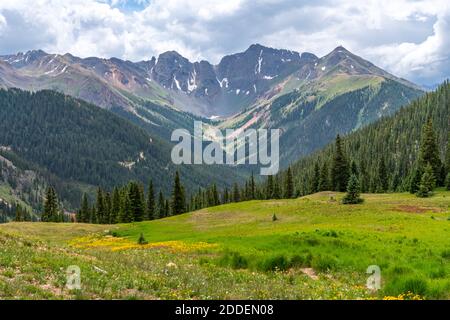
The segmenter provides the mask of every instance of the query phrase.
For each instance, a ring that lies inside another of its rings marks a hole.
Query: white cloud
[[[249,0],[90,0],[59,1],[55,0],[18,0],[0,2],[0,54],[39,48],[52,52],[63,53],[67,52],[84,57],[88,56],[117,57],[133,60],[147,59],[164,51],[175,50],[192,60],[207,59],[216,64],[223,55],[246,49],[252,43],[258,42],[269,46],[310,52],[323,56],[339,44],[398,75],[425,83],[437,82],[450,75],[449,65],[450,49],[448,32],[450,15],[448,0],[393,0],[371,1],[335,0],[309,1],[287,0],[261,0],[257,2]]]

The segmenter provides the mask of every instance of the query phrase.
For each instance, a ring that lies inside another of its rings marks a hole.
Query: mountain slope
[[[343,140],[349,158],[354,160],[359,169],[362,191],[376,191],[378,179],[378,169],[380,161],[384,160],[389,176],[389,190],[402,191],[408,190],[409,180],[417,158],[422,129],[428,118],[432,119],[442,160],[445,153],[450,130],[450,85],[447,81],[434,92],[429,93],[405,107],[390,117],[386,117],[348,135]],[[334,145],[330,144],[321,150],[296,162],[293,166],[297,189],[302,194],[310,193],[310,188],[316,162],[321,168],[325,162],[330,169]]]
[[[342,47],[338,47],[333,52],[289,76],[275,87],[270,97],[258,100],[254,105],[221,124],[221,128],[232,127],[279,128],[282,132],[280,147],[282,154],[282,164],[287,164],[324,146],[338,134],[345,134],[371,123],[384,116],[392,114],[400,108],[423,94],[422,90],[405,80],[397,78],[359,57],[352,54]]]
[[[40,91],[36,93],[23,92],[17,89],[0,90],[0,144],[3,156],[11,160],[16,157],[47,178],[49,183],[57,186],[60,193],[72,204],[78,202],[82,190],[91,190],[97,186],[103,186],[109,189],[132,180],[138,180],[146,185],[151,178],[157,187],[168,193],[170,189],[175,170],[179,169],[187,187],[198,187],[214,181],[219,185],[230,185],[236,175],[232,168],[226,167],[215,168],[211,166],[207,168],[198,166],[175,167],[170,160],[170,145],[151,136],[143,130],[120,117],[80,100],[51,91]]]

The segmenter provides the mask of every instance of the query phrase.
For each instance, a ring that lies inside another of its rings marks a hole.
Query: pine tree
[[[325,191],[330,190],[329,175],[328,167],[326,162],[324,162],[321,168],[320,173],[318,188],[319,191]]]
[[[170,205],[169,200],[166,199],[165,201],[165,205],[164,209],[166,218],[168,216],[174,215],[173,214],[170,210]]]
[[[41,217],[41,221],[46,222],[57,222],[60,220],[59,213],[59,209],[57,196],[55,191],[53,187],[48,187],[44,204],[44,209]]]
[[[120,219],[119,219],[121,211],[121,197],[120,192],[118,188],[114,188],[112,197],[111,212],[111,223],[118,223]]]
[[[155,215],[155,197],[154,193],[153,182],[150,180],[147,198],[147,218],[148,220],[152,220],[156,218]]]
[[[241,200],[239,187],[237,183],[234,183],[233,188],[233,202],[240,202],[240,200]]]
[[[281,199],[281,194],[280,183],[278,177],[275,177],[274,180],[274,184],[273,199]]]
[[[359,177],[360,183],[361,192],[364,193],[365,193],[368,191],[370,183],[370,177],[368,171],[367,173],[367,168],[365,158],[363,158],[360,163]]]
[[[254,175],[252,171],[249,183],[249,195],[248,200],[252,200],[256,199],[256,188],[255,184]]]
[[[120,222],[127,223],[133,222],[134,214],[132,207],[131,200],[129,194],[130,193],[126,190],[124,190],[123,195],[123,206],[122,213],[123,215]]]
[[[293,198],[294,194],[294,190],[293,177],[292,171],[290,167],[289,167],[286,174],[285,183],[285,189],[284,198],[289,199],[289,198]]]
[[[363,202],[363,200],[360,196],[360,187],[358,179],[356,175],[352,174],[349,180],[347,188],[347,193],[344,197],[342,202],[344,203],[342,204],[357,204]]]
[[[332,186],[334,191],[338,191],[342,192],[346,190],[348,182],[349,176],[349,168],[348,163],[346,157],[344,153],[341,139],[339,135],[337,135],[335,143],[335,150],[332,164],[331,173],[331,180]]]
[[[435,133],[433,127],[433,123],[430,117],[424,126],[423,125],[421,143],[419,153],[419,165],[424,169],[429,163],[433,170],[433,174],[439,185],[441,184],[440,178],[441,172],[441,168],[442,164],[440,159],[438,146]]]
[[[166,217],[165,210],[165,201],[164,196],[161,190],[160,189],[158,200],[158,212],[159,218],[163,218]]]
[[[106,192],[103,199],[104,201],[104,206],[105,210],[104,215],[105,213],[104,219],[104,223],[106,224],[110,224],[112,223],[111,218],[111,213],[112,203],[111,194],[108,192]]]
[[[130,207],[133,217],[133,221],[139,222],[144,220],[145,216],[145,211],[143,198],[143,192],[138,183],[136,182],[131,182],[129,186],[129,195]]]
[[[223,203],[226,204],[230,202],[230,198],[229,191],[227,187],[225,187],[223,194]]]
[[[95,223],[99,223],[100,224],[104,223],[105,215],[105,207],[104,205],[105,203],[103,199],[103,192],[100,187],[97,189],[96,208],[96,219]]]
[[[178,170],[175,175],[174,184],[172,195],[172,213],[173,215],[177,215],[185,212],[185,201]]]
[[[424,172],[422,176],[421,181],[417,195],[419,197],[427,197],[431,196],[433,191],[435,187],[436,181],[434,175],[433,168],[430,163],[428,163],[424,170]]]
[[[265,198],[267,199],[271,199],[273,198],[274,188],[273,177],[274,176],[270,175],[267,178],[267,182]]]
[[[383,158],[381,158],[379,162],[378,169],[378,189],[377,187],[378,192],[383,193],[387,191],[389,186],[388,177],[388,175],[385,162]]]
[[[79,211],[79,214],[77,218],[77,222],[82,223],[90,222],[89,221],[90,210],[88,198],[86,193],[84,193],[82,197],[81,203],[81,207]]]
[[[310,193],[315,193],[319,191],[320,176],[320,172],[319,163],[316,161],[314,165],[313,176],[311,180],[311,188]]]
[[[412,194],[416,194],[419,189],[420,182],[422,177],[422,172],[419,167],[418,169],[417,166],[412,173],[411,178],[410,176],[409,191]]]

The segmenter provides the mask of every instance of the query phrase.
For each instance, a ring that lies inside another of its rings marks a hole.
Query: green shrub
[[[307,266],[307,256],[297,255],[295,255],[291,257],[290,264],[293,267],[302,267]]]
[[[418,295],[423,296],[427,293],[428,287],[427,281],[423,279],[416,276],[400,276],[391,281],[386,285],[385,290],[385,294],[390,295],[396,296],[402,294],[410,293]]]
[[[288,258],[284,255],[275,255],[277,256],[270,257],[265,259],[260,265],[260,269],[263,271],[270,271],[283,270],[287,270],[290,266],[291,268],[291,264]]]
[[[338,263],[337,259],[331,256],[327,255],[323,256],[318,256],[313,258],[312,263],[312,267],[317,270],[320,271],[328,271],[336,269]]]
[[[234,269],[246,269],[248,266],[248,260],[239,253],[237,252],[232,252],[228,251],[223,254],[223,255],[219,262],[222,266],[226,266],[230,267]]]
[[[426,294],[428,286],[426,281],[424,279],[418,278],[408,278],[403,282],[402,287],[402,292],[410,292],[423,296]]]

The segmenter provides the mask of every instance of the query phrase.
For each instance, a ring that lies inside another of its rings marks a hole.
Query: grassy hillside
[[[391,194],[363,195],[366,201],[363,205],[345,206],[339,203],[343,194],[326,192],[291,200],[245,202],[226,205],[156,221],[113,226],[99,226],[76,224],[12,223],[0,225],[0,296],[7,298],[116,298],[209,299],[213,298],[236,299],[343,299],[396,297],[408,291],[423,298],[450,299],[450,192],[440,191],[432,198],[420,199],[408,194]],[[78,265],[81,269],[82,290],[72,292],[65,289],[65,268],[70,265]],[[367,277],[366,270],[371,264],[381,267],[382,289],[376,293],[368,292],[365,287]],[[139,246],[136,241],[142,232],[149,244]],[[275,213],[278,220],[272,221]]]

